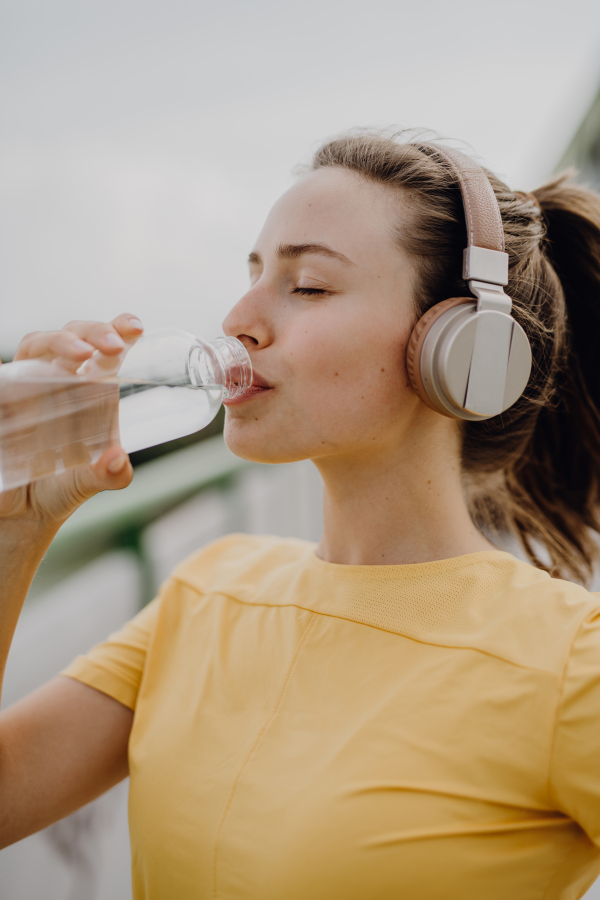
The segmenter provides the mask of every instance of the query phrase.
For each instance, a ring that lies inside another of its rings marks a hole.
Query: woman
[[[439,414],[414,391],[407,374],[405,348],[421,314],[448,297],[470,296],[460,268],[467,237],[459,180],[436,149],[363,133],[328,143],[317,152],[311,170],[276,203],[250,256],[251,288],[228,315],[223,328],[247,346],[257,375],[251,392],[228,405],[224,439],[237,455],[269,464],[312,458],[325,482],[325,529],[318,547],[295,541],[237,535],[216,542],[179,566],[156,600],[119,632],[0,717],[1,841],[8,844],[66,815],[131,774],[130,817],[135,898],[278,898],[546,898],[580,898],[600,871],[600,603],[585,588],[549,575],[584,580],[595,562],[600,452],[600,382],[594,368],[600,298],[600,199],[562,176],[530,195],[515,193],[488,175],[500,207],[511,268],[507,292],[532,348],[533,369],[525,394],[502,415],[468,423]],[[3,516],[2,651],[4,659],[31,578],[55,532],[77,506],[99,490],[124,488],[133,474],[125,454],[115,446],[92,466],[0,496]],[[96,349],[109,355],[142,330],[137,320],[122,315],[110,324],[73,322],[61,332],[25,337],[16,357],[57,359],[74,370]],[[478,528],[486,525],[517,534],[533,566],[497,549]]]

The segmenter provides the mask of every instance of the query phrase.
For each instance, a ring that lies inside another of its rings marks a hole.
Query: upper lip
[[[267,381],[261,375],[255,371],[253,371],[253,377],[252,386],[258,386],[264,388],[272,388],[273,386]]]

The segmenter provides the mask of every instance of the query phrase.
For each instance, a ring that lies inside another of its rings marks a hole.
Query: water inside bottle
[[[129,453],[198,432],[211,422],[221,406],[223,391],[221,386],[172,385],[151,383],[120,381],[119,414],[120,444]]]
[[[220,386],[169,385],[118,379],[74,382],[73,378],[14,382],[9,391],[0,392],[0,491],[24,485],[47,475],[59,474],[68,468],[96,462],[107,448],[120,443],[128,453],[187,435],[200,430],[210,423],[220,408],[223,392]]]

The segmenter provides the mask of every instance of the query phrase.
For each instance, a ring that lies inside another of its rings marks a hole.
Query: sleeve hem
[[[62,675],[77,680],[106,694],[132,710],[135,710],[139,685],[131,681],[124,679],[122,675],[118,675],[110,670],[100,666],[84,656],[79,656],[66,668],[59,673]]]

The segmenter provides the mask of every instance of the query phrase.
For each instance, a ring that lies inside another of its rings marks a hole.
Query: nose
[[[273,340],[272,329],[265,308],[265,297],[261,298],[262,291],[256,285],[242,297],[230,311],[224,320],[222,325],[225,335],[237,337],[248,349],[261,349],[269,345]]]

